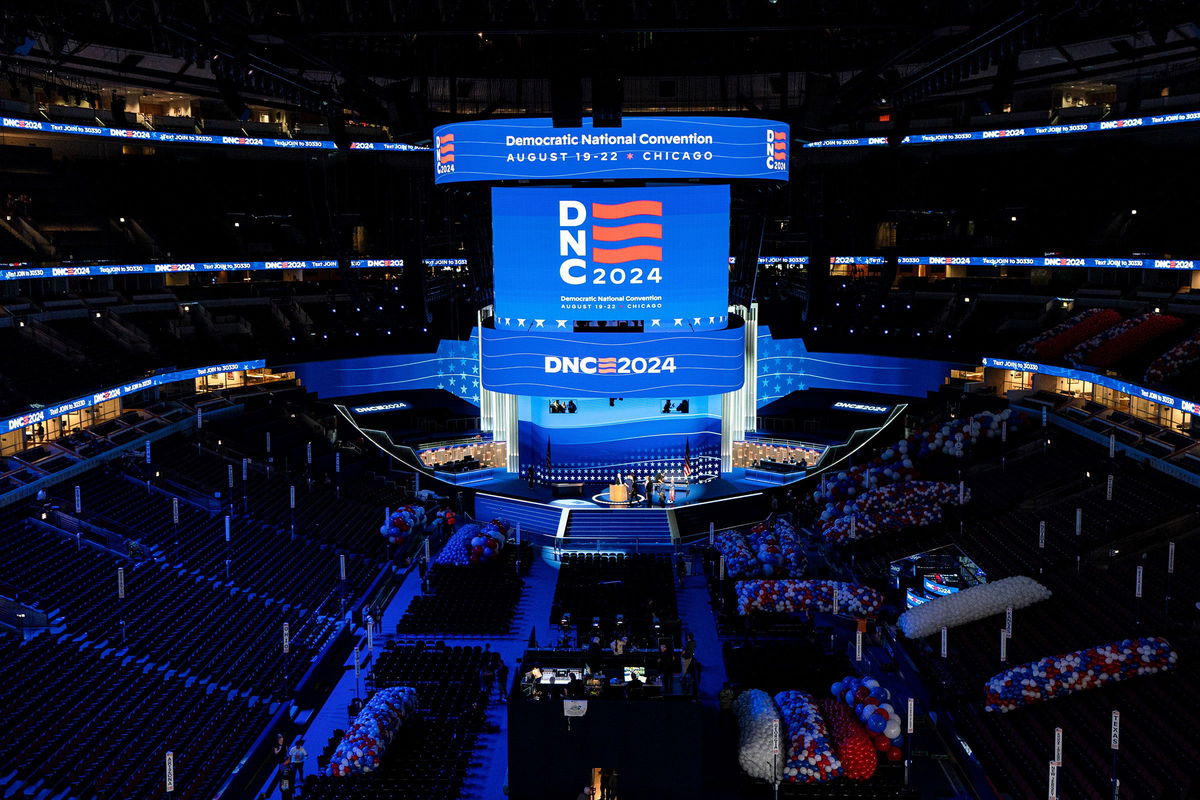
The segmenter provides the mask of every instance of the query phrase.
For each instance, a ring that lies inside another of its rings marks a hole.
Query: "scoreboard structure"
[[[652,476],[688,483],[707,482],[731,470],[732,444],[754,426],[756,326],[752,309],[729,306],[731,195],[746,181],[784,182],[788,179],[789,133],[786,123],[748,118],[626,117],[619,128],[594,128],[589,118],[578,128],[555,128],[548,118],[464,122],[438,127],[434,133],[434,171],[436,184],[489,183],[494,300],[479,316],[481,428],[507,444],[505,469],[544,486],[565,482],[611,484],[630,474],[640,482]]]

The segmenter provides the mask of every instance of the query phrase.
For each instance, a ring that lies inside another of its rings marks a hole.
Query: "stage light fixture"
[[[1131,215],[1136,215],[1138,214],[1138,210],[1135,208],[1136,209],[1131,209]]]

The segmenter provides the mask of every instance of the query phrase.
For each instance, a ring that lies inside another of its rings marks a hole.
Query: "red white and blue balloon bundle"
[[[818,519],[823,527],[855,511],[855,498],[874,489],[889,485],[915,481],[919,476],[917,465],[925,459],[938,455],[960,458],[981,440],[1000,438],[1003,424],[1007,422],[1009,432],[1014,433],[1025,424],[1025,417],[1006,409],[995,414],[985,411],[967,418],[931,425],[888,447],[869,462],[825,477],[824,488],[813,493],[814,502],[825,504]]]
[[[382,757],[405,721],[415,713],[417,706],[416,690],[408,687],[390,687],[378,691],[362,709],[332,755],[327,771],[330,776],[341,776],[373,772],[379,768]]]
[[[899,761],[903,757],[900,747],[903,743],[901,716],[890,702],[891,693],[875,679],[870,677],[848,676],[842,680],[833,684],[830,690],[836,699],[863,724],[875,749],[890,761]]]
[[[770,579],[741,581],[734,584],[739,614],[744,615],[754,612],[821,612],[832,613],[834,609],[834,596],[836,591],[838,613],[864,618],[877,615],[882,607],[884,599],[881,593],[868,586],[837,581],[823,580]]]
[[[874,741],[848,707],[843,704],[840,699],[827,698],[820,701],[819,706],[822,715],[832,736],[835,752],[842,765],[845,777],[851,780],[862,781],[870,779],[875,773],[877,765],[876,746]]]
[[[786,758],[783,773],[783,780],[794,783],[816,783],[830,781],[841,776],[843,771],[841,763],[834,753],[825,721],[820,714],[813,696],[805,692],[788,690],[775,695],[775,701],[780,710],[786,734],[784,738]]]
[[[719,552],[725,557],[726,573],[730,578],[737,579],[764,577],[799,577],[804,574],[807,566],[803,542],[789,522],[777,519],[771,526],[761,523],[753,527],[746,536],[734,531],[723,532],[715,537],[714,542]]]
[[[1200,332],[1198,332],[1168,350],[1155,359],[1146,370],[1145,379],[1151,384],[1160,384],[1179,375],[1186,369],[1200,364]]]
[[[985,707],[988,711],[1008,712],[1017,708],[1134,677],[1173,669],[1178,659],[1177,654],[1166,640],[1158,636],[1123,640],[1062,655],[1053,656],[1005,670],[989,679],[985,685],[986,698]]]
[[[820,522],[823,536],[828,543],[837,545],[916,527],[922,527],[937,523],[943,518],[942,506],[959,504],[959,487],[955,484],[932,481],[914,481],[873,489],[862,495],[854,502],[845,505],[846,516]],[[970,490],[963,487],[963,502],[970,500]]]
[[[505,542],[508,526],[504,521],[494,520],[483,524],[473,523],[465,525],[452,535],[436,558],[436,563],[462,566],[490,562],[496,559]]]
[[[392,544],[400,544],[407,534],[415,529],[425,521],[425,509],[417,504],[399,508],[391,512],[387,523],[380,528],[380,533]]]

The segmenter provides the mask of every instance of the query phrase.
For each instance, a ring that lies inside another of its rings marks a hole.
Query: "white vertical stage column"
[[[745,439],[746,432],[756,430],[757,398],[757,303],[747,308],[743,306],[731,306],[730,311],[744,318],[744,385],[739,389],[722,395],[721,472],[732,471],[733,443]]]
[[[480,362],[480,430],[491,433],[494,442],[506,442],[506,468],[508,472],[516,473],[520,471],[517,395],[494,392],[484,388],[482,378],[482,336],[480,336],[478,357]],[[493,313],[493,306],[488,306],[478,311],[478,327],[482,329],[484,320],[491,317]]]

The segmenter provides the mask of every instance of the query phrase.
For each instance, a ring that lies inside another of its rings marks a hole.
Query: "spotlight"
[[[1131,215],[1137,215],[1138,211],[1136,208],[1135,209],[1131,209]]]
[[[1015,215],[1010,217],[1010,221],[1013,222],[1017,222],[1018,220],[1017,215],[1016,217]]]

